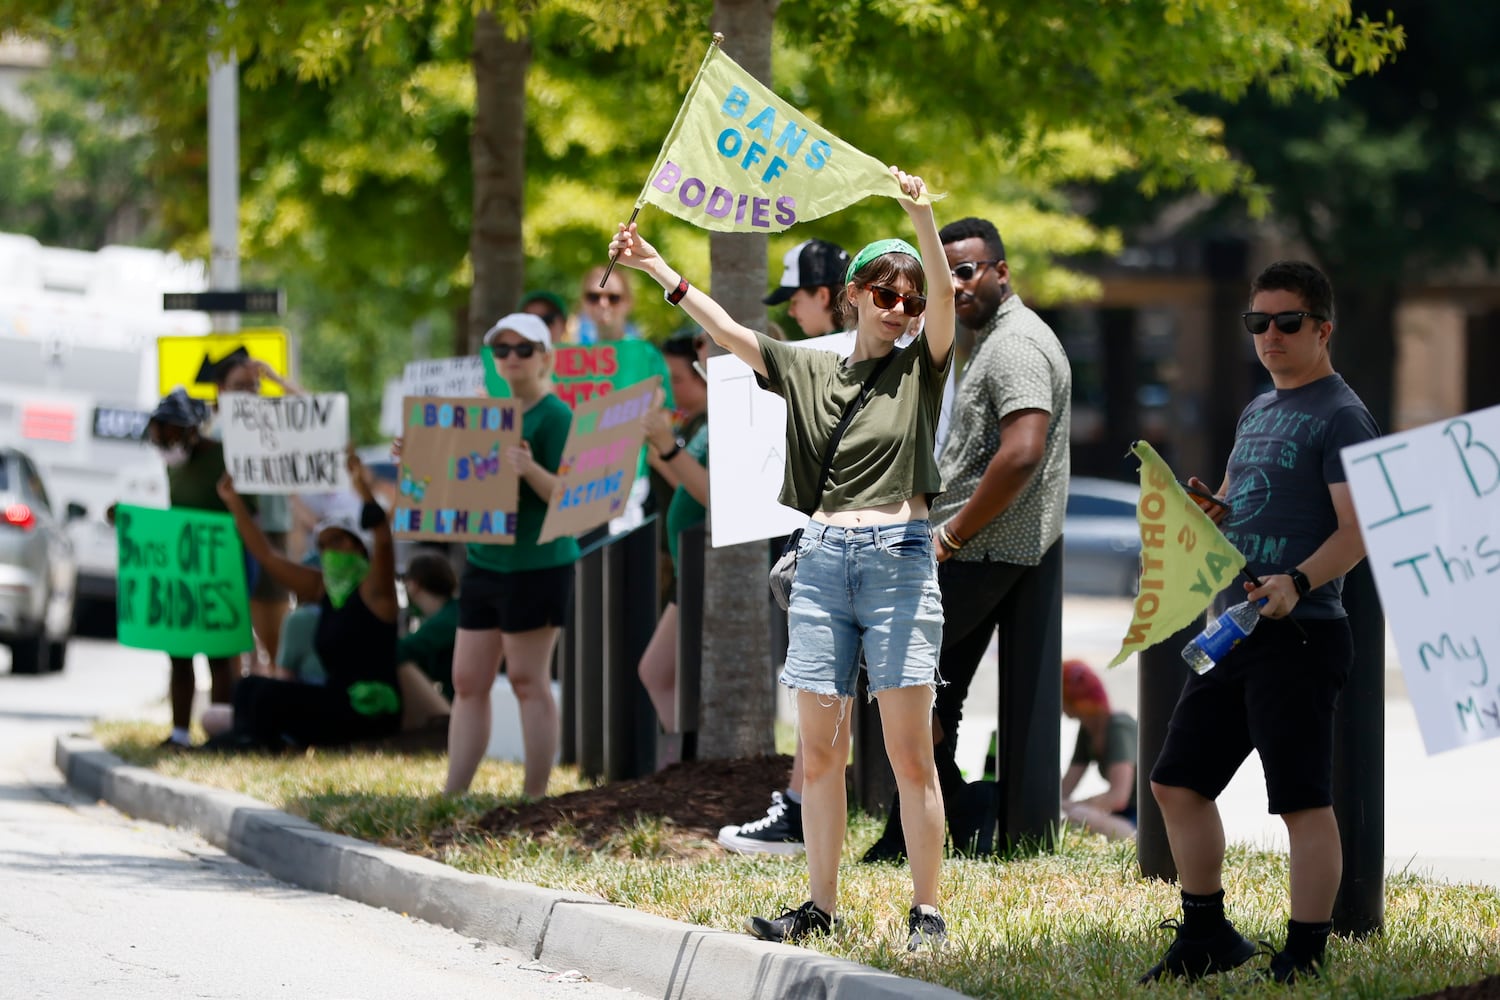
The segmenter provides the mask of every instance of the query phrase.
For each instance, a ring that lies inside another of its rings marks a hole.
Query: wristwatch
[[[1284,572],[1289,576],[1293,582],[1299,597],[1303,598],[1307,596],[1311,589],[1310,581],[1304,572],[1294,566]]]
[[[675,458],[677,454],[685,448],[686,443],[681,437],[677,437],[674,441],[673,447],[667,451],[658,453],[659,460],[663,462],[668,462]]]

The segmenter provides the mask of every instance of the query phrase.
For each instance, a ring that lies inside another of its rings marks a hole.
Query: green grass
[[[126,760],[184,779],[249,794],[328,829],[435,858],[462,870],[601,896],[611,902],[706,926],[735,931],[746,913],[770,913],[805,898],[805,865],[799,860],[718,856],[686,862],[675,856],[660,822],[643,818],[623,827],[604,850],[585,850],[562,828],[539,840],[517,836],[498,840],[479,833],[476,821],[496,805],[518,801],[523,783],[520,767],[485,761],[468,796],[450,798],[438,794],[446,766],[443,757],[318,752],[282,758],[160,754],[155,748],[161,727],[109,722],[96,730],[103,744]],[[944,866],[944,912],[949,922],[951,944],[937,955],[904,952],[904,919],[910,888],[905,867],[855,863],[879,831],[875,819],[852,813],[841,886],[842,933],[815,943],[819,951],[943,985],[975,997],[1286,996],[1284,988],[1251,982],[1250,966],[1195,986],[1171,982],[1144,989],[1134,983],[1171,940],[1156,924],[1179,909],[1176,886],[1139,877],[1133,845],[1068,834],[1055,853],[1003,862],[954,860]],[[1400,872],[1386,879],[1386,933],[1359,941],[1337,939],[1331,943],[1325,978],[1298,988],[1298,997],[1409,997],[1500,972],[1500,895],[1486,888],[1445,885]],[[1285,856],[1237,846],[1230,851],[1225,874],[1230,916],[1249,938],[1282,941],[1288,876]],[[571,768],[558,768],[551,789],[554,794],[587,786]]]

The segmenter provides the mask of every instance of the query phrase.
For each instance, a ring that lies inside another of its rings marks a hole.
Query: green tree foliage
[[[469,134],[473,118],[473,4],[456,0],[382,0],[356,5],[314,0],[118,4],[111,0],[0,0],[0,23],[67,44],[74,63],[123,106],[151,124],[164,224],[186,252],[206,252],[205,83],[209,48],[234,48],[242,69],[243,246],[246,278],[287,286],[310,384],[346,386],[355,396],[360,428],[369,428],[379,383],[411,355],[412,327],[461,328],[472,273],[467,256],[472,204]],[[1176,0],[1102,4],[1089,0],[982,3],[977,0],[809,0],[780,7],[772,62],[775,89],[841,136],[880,158],[920,172],[951,198],[938,207],[942,220],[975,213],[996,219],[1028,297],[1040,301],[1086,298],[1096,287],[1058,258],[1118,247],[1117,236],[1082,219],[1069,193],[1075,186],[1132,170],[1146,192],[1182,187],[1212,191],[1252,191],[1249,172],[1228,155],[1217,119],[1190,110],[1182,95],[1205,91],[1233,101],[1251,92],[1333,94],[1347,74],[1375,69],[1400,37],[1385,21],[1352,20],[1344,0]],[[708,41],[712,1],[511,0],[489,5],[510,36],[529,42],[524,241],[527,287],[546,287],[573,299],[581,272],[599,261],[613,223],[627,216]],[[898,206],[871,202],[772,239],[772,258],[811,234],[854,245],[905,225]],[[708,275],[707,235],[648,211],[642,225],[690,274]],[[654,296],[642,294],[637,308],[648,331],[664,333],[682,320]],[[436,355],[454,338],[442,331],[430,338]]]
[[[143,223],[152,199],[146,169],[154,144],[139,120],[113,111],[100,98],[100,84],[61,65],[40,70],[21,90],[29,110],[0,114],[0,179],[0,231],[27,233],[46,245],[94,249],[110,241],[152,245],[160,237]]]

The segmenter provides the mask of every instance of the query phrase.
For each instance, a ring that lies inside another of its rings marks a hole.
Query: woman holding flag
[[[753,368],[764,387],[785,397],[787,456],[781,502],[807,513],[789,605],[789,648],[781,682],[797,691],[800,736],[805,750],[803,816],[811,899],[775,918],[748,917],[745,927],[758,938],[783,942],[830,931],[836,922],[838,868],[847,820],[844,771],[849,752],[848,700],[854,695],[862,653],[871,694],[879,705],[887,752],[899,787],[913,882],[913,900],[908,916],[908,949],[943,943],[947,931],[937,906],[944,823],[943,805],[934,764],[931,722],[943,615],[927,505],[942,488],[932,448],[944,386],[952,361],[955,292],[923,180],[891,168],[921,246],[890,238],[869,244],[851,260],[840,295],[843,311],[855,320],[856,338],[850,355],[803,350],[748,329],[668,265],[632,224],[622,224],[609,249],[619,262],[649,274],[717,343]],[[925,311],[926,327],[907,348],[896,349],[896,342],[920,324]]]

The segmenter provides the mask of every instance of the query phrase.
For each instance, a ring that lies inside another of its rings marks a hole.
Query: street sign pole
[[[210,56],[209,104],[208,108],[209,130],[209,221],[211,242],[210,287],[216,290],[237,290],[241,281],[238,251],[239,152],[238,145],[237,56],[231,52],[227,56]],[[212,314],[213,329],[217,332],[238,332],[239,314],[227,311]]]

